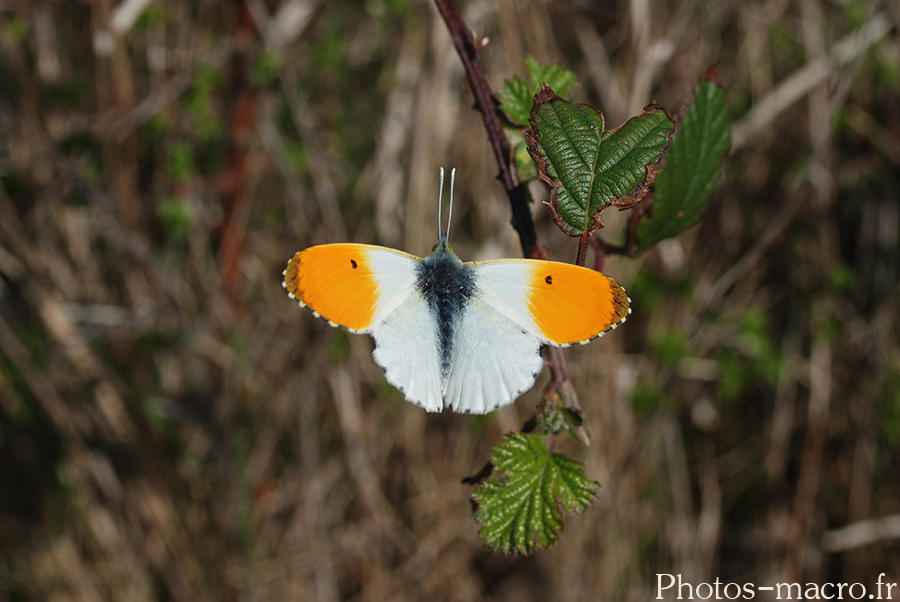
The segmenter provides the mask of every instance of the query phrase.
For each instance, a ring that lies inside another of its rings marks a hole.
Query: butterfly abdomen
[[[431,308],[436,323],[441,364],[441,380],[445,383],[450,372],[455,330],[469,301],[476,292],[474,272],[448,249],[439,247],[436,251],[424,259],[418,267],[417,288]]]

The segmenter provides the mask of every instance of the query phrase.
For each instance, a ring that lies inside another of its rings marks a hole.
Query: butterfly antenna
[[[442,227],[441,213],[442,211],[442,196],[444,180],[444,169],[442,166],[440,169],[440,184],[439,199],[438,222],[438,229],[439,237],[444,234]]]
[[[449,231],[452,220],[453,197],[455,178],[456,168],[451,169],[450,195],[449,207],[448,214],[448,222],[446,232],[447,237],[449,238]]]

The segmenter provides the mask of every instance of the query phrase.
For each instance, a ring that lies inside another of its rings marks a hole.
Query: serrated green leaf
[[[700,215],[718,184],[720,165],[729,147],[731,126],[722,90],[712,77],[706,77],[699,82],[695,95],[667,154],[666,165],[656,179],[650,217],[637,223],[635,234],[638,250],[643,251],[653,246],[663,239],[674,236],[699,220]]]
[[[500,107],[512,123],[524,127],[528,126],[534,96],[541,84],[546,83],[557,92],[560,97],[567,98],[571,89],[579,84],[574,73],[559,65],[545,65],[530,57],[526,57],[525,62],[530,82],[526,82],[523,78],[516,76],[511,80],[505,80],[503,89],[496,94],[501,103]]]
[[[529,75],[531,83],[531,93],[532,97],[538,91],[541,84],[545,83],[554,90],[557,95],[564,99],[568,99],[572,88],[579,85],[576,75],[571,71],[560,65],[556,64],[546,65],[529,56],[525,58],[525,62]],[[528,120],[527,115],[522,124],[527,124]]]
[[[479,505],[474,519],[482,526],[479,535],[489,547],[509,554],[514,552],[529,554],[537,547],[547,547],[553,544],[564,529],[563,510],[569,513],[586,510],[594,496],[593,489],[600,485],[584,476],[581,463],[557,452],[552,454],[539,436],[532,434],[516,433],[504,435],[504,441],[494,447],[490,458],[494,466],[493,476],[479,485],[472,497]]]
[[[519,125],[523,127],[527,124],[530,113],[533,100],[533,92],[526,81],[518,76],[514,76],[512,80],[505,80],[504,85],[502,90],[498,91],[496,95],[500,102],[500,108],[507,116],[512,123]]]
[[[557,225],[572,237],[601,228],[599,213],[611,204],[623,209],[634,206],[644,197],[655,178],[662,155],[670,143],[674,124],[664,108],[654,104],[645,108],[644,112],[614,130],[604,132],[603,114],[587,105],[569,103],[556,95],[548,86],[543,84],[535,97],[530,119],[531,127],[525,132],[529,151],[541,177],[551,188],[550,208]]]

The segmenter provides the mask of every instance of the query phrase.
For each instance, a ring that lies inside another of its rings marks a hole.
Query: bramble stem
[[[519,235],[524,257],[546,260],[546,251],[537,245],[537,235],[528,204],[527,191],[524,184],[520,183],[513,162],[512,147],[504,132],[497,110],[494,94],[487,80],[481,57],[482,43],[463,21],[459,8],[454,0],[434,0],[450,32],[455,47],[463,64],[467,79],[474,96],[476,108],[481,114],[499,169],[498,178],[502,183],[508,195],[512,211],[512,225]],[[557,389],[562,397],[569,379],[563,352],[559,349],[550,347],[548,365],[551,371],[553,387]],[[481,471],[469,479],[477,483],[491,473],[492,466],[490,461]],[[579,248],[580,265],[584,265],[587,249],[590,239],[589,233]],[[530,431],[536,424],[533,417],[525,425],[522,432]],[[567,402],[574,401],[574,407],[579,410],[576,397],[570,396]],[[589,440],[581,428],[584,443]]]
[[[497,113],[495,97],[486,76],[481,58],[482,43],[464,22],[457,4],[454,0],[435,0],[435,3],[449,30],[455,47],[463,64],[467,79],[474,96],[476,108],[481,114],[499,169],[498,177],[507,192],[512,210],[511,224],[518,234],[525,257],[539,257],[541,252],[537,247],[537,236],[529,208],[524,185],[520,183],[512,161],[512,147],[504,132],[502,124]]]
[[[583,267],[585,266],[586,262],[587,251],[592,239],[590,231],[585,231],[579,238],[578,254],[576,260],[576,265]]]

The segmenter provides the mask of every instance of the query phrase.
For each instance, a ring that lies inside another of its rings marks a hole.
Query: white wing
[[[437,328],[433,315],[421,294],[414,290],[407,294],[400,305],[395,308],[371,331],[377,344],[372,356],[384,371],[388,381],[405,395],[408,400],[430,412],[440,412],[443,408]]]
[[[446,406],[457,412],[483,414],[507,405],[532,386],[544,363],[540,353],[541,339],[527,311],[521,285],[527,278],[526,265],[519,262],[488,262],[474,265],[478,295],[469,301],[454,328],[453,347],[446,382],[442,384],[440,348],[436,317],[427,301],[416,288],[416,258],[393,250],[380,249],[369,253],[373,271],[384,284],[379,286],[379,300],[371,332],[377,344],[372,356],[384,371],[388,381],[402,392],[408,400],[431,412],[439,412]]]
[[[383,247],[370,247],[367,254],[373,273],[378,281],[378,300],[372,326],[369,330],[375,340],[376,345],[372,357],[383,370],[388,381],[403,393],[408,400],[430,412],[440,412],[443,406],[440,377],[440,360],[435,319],[422,295],[416,288],[416,270],[421,259],[411,255]]]
[[[489,412],[511,403],[521,394],[531,388],[544,363],[540,353],[541,341],[503,314],[484,302],[480,296],[473,299],[467,307],[457,328],[452,355],[451,369],[444,395],[444,403],[454,411],[480,414]]]

